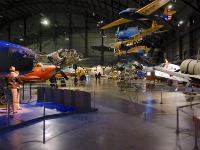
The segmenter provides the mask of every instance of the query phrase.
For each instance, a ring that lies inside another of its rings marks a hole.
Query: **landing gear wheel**
[[[0,99],[0,103],[1,105],[5,105],[7,102],[5,96],[1,96]]]

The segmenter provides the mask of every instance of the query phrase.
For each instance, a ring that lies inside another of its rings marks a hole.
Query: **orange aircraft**
[[[36,64],[33,68],[32,71],[27,73],[23,75],[20,75],[20,79],[24,81],[45,81],[52,77],[55,73],[56,75],[56,66],[54,65],[45,65],[41,63]]]

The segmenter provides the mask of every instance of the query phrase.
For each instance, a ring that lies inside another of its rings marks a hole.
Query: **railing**
[[[145,85],[141,86],[141,81],[139,79],[138,81],[137,80],[133,81],[123,82],[119,81],[122,82],[118,84],[119,87],[122,92],[123,88],[126,92],[132,92],[132,94],[133,94],[135,98],[134,98],[137,103],[139,100],[139,93],[142,92],[144,93],[144,91],[147,92],[151,92],[153,91],[160,92],[160,104],[163,104],[163,91],[167,92],[167,90],[162,89],[164,88],[156,89],[152,88],[148,88],[147,85]],[[150,82],[146,82],[147,84]],[[131,97],[130,99],[132,100]],[[122,85],[123,83],[123,87]],[[140,85],[138,85],[139,83]]]
[[[178,106],[176,110],[176,133],[179,134],[180,132],[179,121],[180,115],[180,111],[192,118],[194,115],[194,113],[191,114],[183,110],[182,108],[185,108],[190,107],[191,108],[193,106],[200,105],[200,103],[195,103],[193,104],[186,105],[180,106]]]
[[[195,131],[194,142],[195,140],[194,145],[194,150],[198,150],[198,139],[200,131],[199,132],[200,128],[200,118],[199,118],[195,116],[193,116],[193,119],[195,127]]]
[[[4,93],[6,100],[6,110],[2,116],[2,112],[0,117],[2,117],[7,124],[3,125],[5,126],[0,125],[0,131],[4,131],[8,128],[21,126],[25,125],[24,126],[40,122],[44,121],[43,122],[42,133],[43,137],[42,141],[45,145],[46,141],[46,120],[51,119],[57,118],[61,116],[65,116],[75,114],[91,112],[97,111],[95,99],[96,99],[96,95],[95,91],[83,91],[77,90],[72,88],[73,85],[69,82],[68,87],[61,89],[50,88],[50,84],[49,83],[45,83],[39,84],[28,83],[28,87],[26,83],[21,90],[21,93],[24,105],[26,105],[20,113],[20,117],[15,117],[19,114],[12,114],[11,109],[11,99],[9,96],[10,94],[8,89],[4,88]],[[33,112],[27,119],[22,118],[27,116],[26,112],[26,111],[28,111],[28,113]],[[36,93],[37,93],[37,98],[33,100],[32,97]],[[25,95],[29,98],[26,101]],[[16,120],[16,124],[12,124],[14,120],[14,123]],[[18,118],[23,119],[21,120],[17,120]],[[42,96],[38,94],[38,93],[42,94]],[[71,96],[67,95],[71,93]],[[40,96],[40,99],[38,99],[39,97]],[[43,89],[43,91],[40,90]]]

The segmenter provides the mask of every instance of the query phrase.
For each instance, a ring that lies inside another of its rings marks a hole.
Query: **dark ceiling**
[[[35,15],[49,13],[56,13],[60,12],[85,15],[92,17],[97,21],[104,20],[104,22],[109,22],[117,18],[120,11],[125,9],[129,7],[141,8],[153,0],[0,0],[0,28],[8,25],[14,21],[25,18],[28,18]],[[170,23],[164,21],[164,24],[175,31],[180,30],[177,26],[177,22],[182,18],[189,14],[189,12],[193,12],[199,15],[200,13],[200,0],[172,0],[175,1],[175,10],[178,12]],[[140,22],[136,21],[131,25],[138,25],[143,28],[149,26],[150,26],[151,22]],[[163,8],[158,10],[162,13]]]
[[[111,18],[116,17],[119,11],[124,9],[128,7],[129,3],[128,1],[120,0],[122,1],[116,0],[1,0],[0,3],[0,24],[3,24],[11,22],[14,20],[32,16],[33,15],[40,13],[55,12],[66,12],[66,13],[70,12],[74,14],[78,14],[91,15],[94,13],[97,18],[103,18],[107,20]]]
[[[75,14],[79,14],[90,15],[95,14],[96,19],[103,19],[106,21],[110,21],[114,18],[117,18],[119,11],[129,7],[134,7],[139,8],[145,5],[150,2],[147,0],[0,0],[0,25],[4,25],[15,20],[27,17],[29,17],[36,14],[50,12],[66,12],[66,13],[70,12]],[[181,17],[181,13],[178,11],[182,12],[185,7],[189,7],[198,13],[200,13],[200,0],[177,0],[177,6],[176,5],[177,14]]]

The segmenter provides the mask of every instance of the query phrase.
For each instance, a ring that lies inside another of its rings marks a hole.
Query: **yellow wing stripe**
[[[128,50],[127,52],[128,54],[137,52],[139,50],[144,50],[145,52],[146,53],[150,51],[152,49],[145,46],[137,46],[135,47],[134,47]]]
[[[123,18],[119,19],[106,25],[100,28],[103,30],[116,26],[126,23],[130,22],[133,20],[124,19],[126,18]]]
[[[157,10],[164,5],[170,1],[171,0],[156,0],[151,3],[143,7],[136,12],[143,15],[149,15],[156,11]]]
[[[126,44],[129,44],[139,40],[144,37],[150,33],[154,32],[164,27],[164,25],[158,25],[154,27],[152,27],[143,31],[139,33],[134,35],[134,36],[127,40],[122,43]]]

